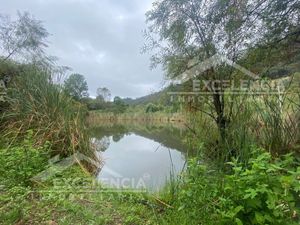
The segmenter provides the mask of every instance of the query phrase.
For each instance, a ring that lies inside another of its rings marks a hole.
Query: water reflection
[[[173,126],[136,125],[131,124],[127,125],[114,124],[114,125],[98,127],[92,129],[92,142],[97,148],[99,155],[104,162],[104,165],[97,177],[101,181],[109,186],[131,188],[146,188],[154,191],[160,189],[166,182],[169,178],[171,173],[175,176],[179,174],[183,169],[185,163],[187,147],[183,143],[184,131]]]

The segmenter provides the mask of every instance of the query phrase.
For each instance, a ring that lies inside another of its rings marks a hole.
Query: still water
[[[167,182],[172,177],[176,177],[184,170],[186,159],[186,147],[183,143],[184,133],[182,129],[171,126],[135,125],[118,125],[94,128],[92,131],[93,137],[92,141],[97,148],[98,155],[103,163],[102,167],[97,176],[98,180],[110,187],[117,188],[144,189],[151,191],[159,191]]]

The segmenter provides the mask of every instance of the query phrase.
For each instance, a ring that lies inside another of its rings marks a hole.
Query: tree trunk
[[[225,141],[226,135],[226,125],[227,121],[226,117],[224,113],[224,101],[221,93],[214,93],[213,96],[213,101],[216,113],[217,113],[217,116],[216,121],[219,131],[222,141]]]

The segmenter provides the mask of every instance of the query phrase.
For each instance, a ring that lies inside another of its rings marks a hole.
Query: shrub
[[[162,110],[162,107],[156,105],[152,103],[149,103],[146,107],[146,113],[154,113]]]
[[[299,199],[300,187],[300,167],[296,168],[294,157],[287,155],[280,159],[273,161],[269,153],[260,150],[255,152],[249,162],[248,166],[244,166],[236,160],[229,163],[232,167],[232,172],[222,178],[218,173],[209,170],[195,159],[190,161],[188,169],[187,179],[182,182],[178,197],[176,204],[178,211],[184,215],[188,215],[193,224],[199,224],[200,221],[206,224],[287,224],[297,224],[297,219],[299,211],[299,207],[297,208],[296,203]]]

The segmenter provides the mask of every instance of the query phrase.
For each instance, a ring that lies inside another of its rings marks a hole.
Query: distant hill
[[[161,104],[166,104],[168,101],[168,92],[180,91],[183,88],[182,85],[170,85],[162,90],[145,96],[134,99],[130,98],[124,98],[123,100],[126,104],[131,105],[147,105],[148,103]]]
[[[123,99],[124,102],[129,105],[145,105],[149,103],[154,103],[159,102],[159,101],[161,97],[164,93],[165,91],[164,90],[151,94],[138,98],[134,99],[128,98]]]

